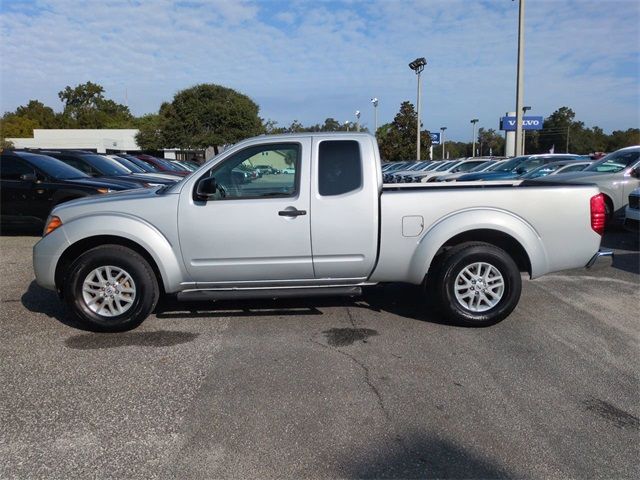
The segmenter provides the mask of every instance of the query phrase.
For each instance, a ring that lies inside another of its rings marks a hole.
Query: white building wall
[[[107,149],[112,150],[137,151],[141,150],[134,139],[139,129],[34,129],[34,138],[6,138],[17,148],[95,149],[99,153],[105,153]]]

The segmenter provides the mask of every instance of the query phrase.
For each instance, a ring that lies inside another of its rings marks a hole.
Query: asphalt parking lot
[[[524,282],[520,306],[506,321],[486,329],[452,327],[414,298],[418,289],[401,285],[378,287],[359,299],[338,299],[178,304],[169,302],[135,331],[119,334],[96,334],[75,329],[54,293],[39,288],[33,281],[30,253],[36,237],[0,236],[1,273],[0,362],[0,478],[429,478],[640,478],[639,256],[637,238],[616,230],[605,237],[604,245],[617,250],[614,267],[596,272],[575,270]]]

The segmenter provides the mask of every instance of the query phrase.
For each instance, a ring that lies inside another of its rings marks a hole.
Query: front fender
[[[99,236],[113,236],[123,238],[135,243],[146,250],[156,263],[161,276],[165,291],[169,293],[178,291],[186,275],[180,258],[178,245],[173,245],[165,235],[152,225],[140,218],[127,214],[107,212],[103,214],[94,213],[86,217],[81,217],[65,222],[63,226],[42,240],[37,246],[42,243],[44,248],[49,236],[58,238],[60,233],[63,233],[67,241],[66,245],[58,241],[60,246],[53,255],[57,257],[55,264],[66,249],[80,241]]]
[[[526,252],[530,261],[532,278],[542,275],[548,271],[548,257],[540,237],[533,227],[522,218],[510,212],[499,209],[479,208],[455,212],[442,218],[433,224],[422,236],[412,258],[409,275],[412,283],[420,283],[428,271],[435,256],[443,245],[453,237],[474,230],[493,230],[507,234],[519,242]]]

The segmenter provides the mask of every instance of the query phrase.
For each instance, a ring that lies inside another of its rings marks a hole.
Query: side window
[[[250,147],[237,153],[212,170],[210,175],[214,177],[218,186],[217,199],[235,199],[265,197],[289,197],[297,195],[298,191],[301,149],[298,143],[283,143],[281,144],[270,144]]]
[[[11,180],[16,181],[20,180],[20,176],[24,174],[34,174],[34,169],[24,162],[16,157],[5,155],[0,157],[0,178],[3,180]]]
[[[332,196],[339,195],[359,189],[362,185],[362,167],[360,151],[358,142],[350,140],[322,141],[319,146],[318,167],[318,190],[320,195],[325,196]]]
[[[568,166],[562,170],[562,173],[569,172],[580,171],[587,167],[583,164],[577,164],[579,165],[574,165]]]

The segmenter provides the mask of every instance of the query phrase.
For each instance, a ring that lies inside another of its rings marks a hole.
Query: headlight
[[[43,232],[43,237],[54,231],[56,229],[62,226],[62,222],[60,218],[56,216],[49,216],[45,225],[45,228]]]

